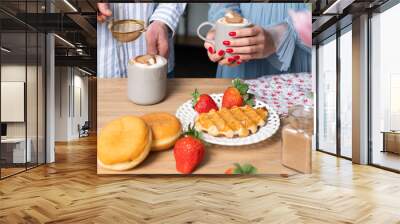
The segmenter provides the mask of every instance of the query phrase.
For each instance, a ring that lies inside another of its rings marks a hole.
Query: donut
[[[151,130],[144,121],[144,120],[139,117],[133,116],[124,116],[112,121],[102,128],[98,138],[97,147],[97,156],[99,165],[107,169],[119,171],[131,169],[140,164],[148,155],[151,149],[152,141],[152,137]]]
[[[158,151],[170,149],[172,148],[176,141],[181,135],[182,131],[181,123],[175,116],[165,112],[155,112],[157,113],[152,113],[142,116],[142,118],[151,129],[152,135],[152,151]]]

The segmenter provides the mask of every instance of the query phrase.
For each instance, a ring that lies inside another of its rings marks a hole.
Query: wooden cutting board
[[[172,79],[168,80],[168,94],[164,101],[158,104],[149,106],[142,106],[132,103],[127,96],[127,79],[122,78],[120,79],[98,79],[98,134],[103,126],[108,122],[120,116],[127,115],[142,115],[146,113],[163,111],[175,114],[177,108],[186,101],[191,99],[191,94],[196,87],[201,93],[222,93],[231,83],[231,79]],[[259,174],[288,175],[298,173],[281,165],[281,146],[280,129],[273,137],[260,143],[247,146],[232,147],[213,145],[207,147],[205,158],[201,165],[197,168],[194,174],[224,174],[225,170],[233,166],[233,162],[242,164],[249,163],[256,167]],[[171,150],[160,152],[151,152],[144,162],[131,170],[125,171],[111,171],[98,166],[97,170],[99,174],[179,174],[175,168],[175,162],[172,148]]]

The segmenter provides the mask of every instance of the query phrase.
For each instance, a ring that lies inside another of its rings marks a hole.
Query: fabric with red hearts
[[[256,95],[257,99],[262,101],[270,106],[277,111],[279,115],[283,116],[287,115],[289,107],[296,105],[302,105],[313,106],[314,102],[312,97],[310,97],[312,90],[312,75],[308,73],[297,73],[295,74],[289,74],[271,75],[265,76],[255,79],[248,80],[244,81],[249,85],[249,92]]]

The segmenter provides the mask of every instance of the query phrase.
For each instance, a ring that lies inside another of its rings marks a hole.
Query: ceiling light
[[[62,37],[56,34],[53,35],[63,42],[69,46],[73,48],[75,48],[75,45],[68,41]]]
[[[67,0],[63,0],[65,4],[67,4],[74,12],[78,12],[78,10]]]
[[[337,0],[325,10],[324,11],[322,14],[327,14],[331,13],[331,11],[337,7],[337,5],[340,1],[341,0]]]
[[[0,47],[1,51],[3,51],[7,53],[10,53],[12,51],[4,47],[1,47],[1,49]]]
[[[84,73],[90,76],[91,76],[93,75],[89,72],[85,70],[78,67],[78,71],[79,70]]]

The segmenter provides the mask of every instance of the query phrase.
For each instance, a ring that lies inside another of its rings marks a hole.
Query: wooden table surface
[[[149,112],[155,112],[162,111],[174,114],[180,105],[191,98],[191,94],[196,87],[201,93],[220,93],[224,91],[227,86],[231,85],[231,79],[174,79],[168,80],[168,94],[164,101],[158,104],[149,106],[142,106],[132,103],[127,96],[127,79],[98,79],[98,132],[108,122],[122,115],[142,115]],[[228,147],[215,145],[211,145],[206,148],[206,153],[205,158],[201,165],[197,168],[194,174],[223,174],[225,170],[237,162],[241,164],[250,163],[256,167],[259,174],[281,174],[288,175],[295,174],[296,172],[281,165],[280,160],[281,147],[280,134],[278,133],[271,138],[260,143],[247,146],[233,147]],[[161,152],[151,152],[144,162],[130,171],[110,171],[98,166],[97,170],[99,174],[178,174],[175,168],[175,162],[173,154],[173,149]]]

